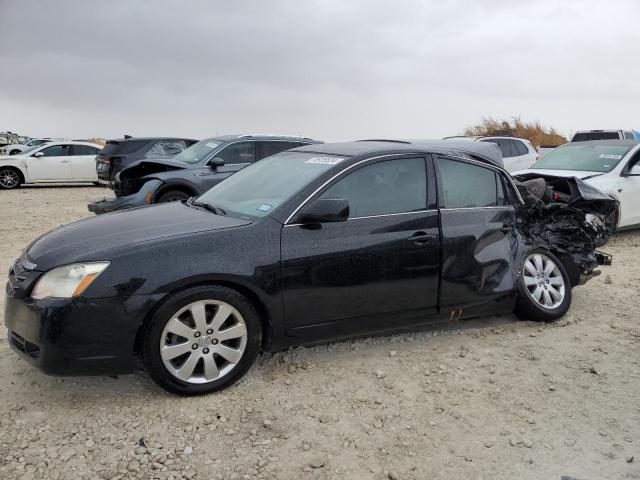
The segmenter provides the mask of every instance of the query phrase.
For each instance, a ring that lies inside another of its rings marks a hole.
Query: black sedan
[[[590,190],[587,199],[575,195],[575,186],[541,182],[553,199],[567,198],[561,212],[564,231],[553,227],[543,201],[523,202],[522,190],[501,166],[500,153],[490,144],[376,142],[312,145],[276,154],[236,173],[198,198],[103,215],[60,227],[32,242],[11,269],[7,289],[5,318],[11,346],[25,359],[50,375],[121,374],[133,371],[139,358],[152,378],[163,388],[181,394],[205,393],[221,389],[237,381],[248,370],[261,350],[272,351],[303,344],[492,314],[515,312],[521,317],[546,321],[561,317],[570,307],[572,287],[594,274],[599,259],[594,245],[604,242],[602,223],[612,202]],[[582,238],[565,224],[577,222]]]

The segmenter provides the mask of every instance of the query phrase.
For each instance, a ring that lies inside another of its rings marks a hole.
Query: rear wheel
[[[233,290],[222,286],[202,285],[176,293],[159,308],[142,334],[142,355],[144,364],[149,374],[161,387],[170,392],[185,395],[203,394],[223,389],[239,380],[249,369],[257,357],[261,341],[261,324],[255,308],[244,296]]]
[[[158,197],[157,203],[162,203],[180,201],[185,200],[193,196],[183,191],[177,190],[170,190],[163,193]]]
[[[529,252],[524,262],[518,282],[518,289],[519,297],[516,305],[515,312],[518,316],[524,319],[538,321],[551,321],[561,317],[568,311],[571,303],[571,284],[568,276],[561,262],[551,253],[542,249],[536,249]]]
[[[22,177],[20,173],[17,169],[10,167],[4,167],[0,169],[0,188],[5,189],[12,189],[16,188],[20,186],[22,182]]]

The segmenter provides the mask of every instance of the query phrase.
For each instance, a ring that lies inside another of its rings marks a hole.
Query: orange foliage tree
[[[518,117],[514,117],[509,120],[498,120],[491,117],[484,117],[479,125],[466,127],[463,133],[466,136],[487,136],[500,135],[524,138],[528,140],[537,148],[543,145],[559,145],[567,143],[567,139],[556,131],[554,127],[546,128],[539,121],[533,122],[527,122],[523,121]]]

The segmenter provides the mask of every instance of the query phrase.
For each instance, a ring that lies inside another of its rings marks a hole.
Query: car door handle
[[[428,235],[426,232],[420,231],[415,233],[409,237],[409,240],[413,241],[416,245],[425,245],[427,244],[436,238],[435,235],[429,234]]]

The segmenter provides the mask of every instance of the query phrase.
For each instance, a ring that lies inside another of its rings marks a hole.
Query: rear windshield
[[[150,141],[146,140],[125,140],[121,141],[113,140],[109,140],[103,148],[100,153],[104,155],[122,155],[132,153],[140,149]]]
[[[596,140],[617,139],[621,138],[618,132],[603,132],[583,132],[575,134],[571,141],[574,142]]]
[[[569,170],[602,172],[609,172],[615,167],[632,147],[627,145],[615,146],[608,145],[580,144],[569,143],[552,150],[543,157],[530,168],[535,169]]]

